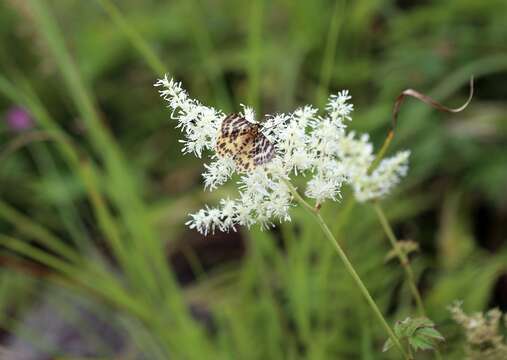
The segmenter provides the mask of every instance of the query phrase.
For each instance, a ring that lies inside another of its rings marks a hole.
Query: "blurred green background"
[[[285,112],[308,103],[323,106],[328,93],[350,88],[355,108],[351,130],[370,133],[379,148],[386,135],[395,98],[405,88],[415,88],[453,107],[466,100],[470,75],[476,78],[476,93],[468,110],[456,115],[442,114],[409,99],[400,112],[399,124],[391,151],[405,148],[412,151],[410,172],[395,193],[382,203],[399,238],[419,242],[421,250],[411,258],[429,314],[447,340],[441,347],[445,359],[463,359],[464,336],[446,309],[455,300],[464,300],[465,311],[481,311],[496,306],[507,311],[507,2],[503,0],[355,0],[341,1],[311,0],[84,0],[1,0],[0,9],[0,359],[398,359],[397,352],[380,353],[386,336],[316,224],[297,208],[292,221],[265,233],[256,228],[204,238],[184,226],[188,213],[235,192],[233,184],[213,194],[202,191],[202,162],[180,154],[179,133],[152,84],[166,72],[182,81],[193,97],[227,112],[240,109],[239,103],[251,105],[260,113]],[[391,323],[416,313],[399,264],[384,259],[390,247],[370,205],[356,203],[345,188],[341,203],[324,205],[323,214]],[[417,359],[433,358],[432,353],[423,353]]]

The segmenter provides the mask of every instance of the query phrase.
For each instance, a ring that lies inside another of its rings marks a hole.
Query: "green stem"
[[[381,224],[383,229],[389,240],[391,245],[395,252],[405,272],[408,283],[419,312],[421,316],[426,316],[426,312],[424,306],[420,293],[416,285],[415,276],[407,256],[401,249],[398,244],[398,242],[381,206],[378,202],[374,202],[373,206]]]
[[[381,206],[378,202],[374,202],[373,206],[381,224],[400,262],[405,272],[408,283],[413,297],[416,303],[419,312],[421,316],[427,316],[423,301],[420,293],[416,285],[415,276],[407,256],[400,248],[398,245],[398,241],[393,231]],[[435,349],[435,357],[440,360],[441,359],[441,355],[438,349]]]
[[[290,182],[286,181],[286,184],[297,202],[301,204],[316,220],[320,226],[326,237],[331,243],[344,264],[346,269],[353,279],[365,298],[368,304],[383,326],[396,347],[398,349],[405,359],[410,360],[411,359],[388,324],[374,300],[358,274],[355,270],[352,264],[323,219],[318,210],[305,201]]]
[[[411,348],[410,343],[409,344],[407,340],[407,349],[410,357],[413,357],[413,353]]]
[[[368,174],[372,172],[376,169],[380,162],[384,157],[394,137],[394,132],[392,129],[388,134],[381,148],[377,154],[374,160],[370,166],[368,170]]]

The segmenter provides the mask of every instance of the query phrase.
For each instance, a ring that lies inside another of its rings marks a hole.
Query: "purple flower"
[[[24,108],[18,107],[11,107],[8,111],[6,115],[6,119],[7,125],[9,129],[15,132],[19,132],[24,131],[30,129],[34,126],[34,122],[31,116]]]

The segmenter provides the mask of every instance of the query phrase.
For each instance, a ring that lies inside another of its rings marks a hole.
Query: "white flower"
[[[317,203],[321,203],[328,199],[336,200],[338,194],[341,186],[341,182],[337,183],[328,180],[322,177],[313,177],[308,183],[307,188],[305,194],[307,197],[315,199]]]
[[[331,119],[336,120],[342,121],[346,119],[347,120],[351,120],[351,117],[349,116],[353,109],[353,105],[346,102],[351,99],[348,90],[340,91],[337,95],[331,95],[327,104],[326,109],[329,113]]]
[[[204,235],[208,235],[208,233],[214,234],[216,228],[223,228],[222,222],[220,218],[222,217],[220,210],[207,207],[205,209],[201,209],[195,214],[190,215],[192,219],[186,222],[190,229],[194,229],[194,228]]]
[[[158,81],[155,86],[164,88],[159,92],[163,98],[168,101],[172,118],[179,121],[178,127],[180,127],[186,138],[182,141],[184,145],[182,151],[185,153],[193,153],[200,158],[204,150],[212,150],[215,145],[219,127],[221,121],[224,117],[223,113],[212,108],[201,105],[197,100],[190,99],[186,91],[182,89],[181,83],[170,80],[166,77]]]
[[[221,230],[224,231],[231,229],[235,231],[235,217],[237,216],[236,207],[236,203],[229,199],[222,199],[220,203],[221,205],[221,215],[222,217]]]
[[[243,115],[246,120],[251,123],[255,123],[255,111],[250,107],[243,104],[241,104],[241,106],[243,109]]]
[[[235,170],[235,164],[232,158],[228,157],[216,157],[215,161],[204,165],[206,171],[203,175],[205,187],[205,189],[212,190],[216,189],[218,186],[222,185],[229,180],[229,179],[233,174]]]
[[[398,153],[393,157],[382,160],[377,168],[370,174],[364,174],[360,177],[357,177],[353,183],[354,192],[357,199],[362,202],[383,197],[387,195],[394,186],[398,184],[403,176],[405,176],[408,170],[408,159],[410,155],[410,151],[403,151]]]
[[[372,145],[367,135],[358,136],[353,132],[347,132],[346,123],[351,120],[353,105],[348,102],[351,98],[347,90],[331,96],[325,108],[326,114],[318,115],[318,109],[308,105],[297,109],[292,113],[266,116],[260,131],[275,146],[275,156],[271,161],[248,172],[239,172],[232,157],[222,157],[215,153],[215,146],[225,114],[218,110],[202,105],[199,101],[191,99],[179,83],[165,77],[154,85],[161,88],[160,94],[168,103],[172,118],[178,121],[177,127],[183,132],[183,153],[192,153],[200,158],[205,154],[209,155],[211,161],[204,165],[204,188],[211,191],[224,184],[237,172],[240,176],[236,186],[239,193],[236,199],[223,199],[217,207],[206,207],[191,215],[187,225],[205,235],[214,233],[217,229],[221,231],[236,230],[238,225],[248,227],[258,223],[263,228],[271,227],[275,221],[291,221],[289,210],[294,205],[293,198],[287,183],[293,175],[302,175],[307,181],[305,195],[320,204],[327,200],[339,200],[342,186],[346,183],[353,188],[356,198],[361,202],[386,196],[406,173],[409,153],[405,151],[382,161],[379,166],[370,173],[370,169],[375,158]],[[257,123],[253,108],[241,105],[243,109],[241,115],[251,124]]]

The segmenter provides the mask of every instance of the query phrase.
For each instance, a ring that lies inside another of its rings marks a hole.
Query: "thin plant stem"
[[[413,354],[410,344],[407,344],[407,349],[410,357],[413,357]]]
[[[398,241],[380,204],[376,200],[373,204],[373,206],[384,231],[388,238],[403,268],[413,297],[416,303],[416,305],[421,316],[427,316],[423,301],[420,293],[417,287],[414,273],[409,261],[408,257],[401,249],[398,245]],[[436,358],[440,360],[441,356],[439,350],[435,348],[434,350]]]
[[[369,173],[376,169],[380,162],[384,157],[394,137],[394,131],[390,130],[381,148],[377,154],[374,160],[371,164],[368,170]]]
[[[405,252],[402,251],[398,244],[398,241],[388,221],[382,208],[378,202],[374,202],[373,206],[384,231],[388,238],[392,247],[394,250],[405,272],[408,283],[413,297],[416,303],[419,312],[421,316],[426,316],[426,313],[422,299],[422,298],[416,284],[415,276],[407,256]]]
[[[297,202],[303,206],[316,220],[327,238],[331,243],[344,264],[346,269],[351,276],[365,298],[368,304],[388,334],[393,343],[406,360],[411,360],[411,358],[405,350],[382,314],[376,303],[345,253],[336,239],[320,214],[317,208],[314,207],[307,202],[303,198],[297,191],[296,189],[290,182],[286,181],[286,184]]]

